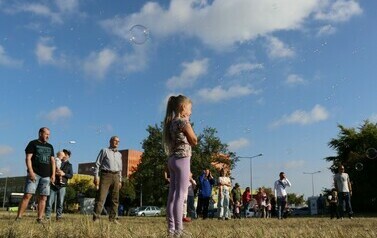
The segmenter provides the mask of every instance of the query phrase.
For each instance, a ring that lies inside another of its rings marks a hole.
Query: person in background
[[[234,214],[237,206],[237,202],[242,205],[242,193],[240,187],[241,186],[237,183],[235,183],[235,185],[231,191],[231,203],[233,207],[233,212]]]
[[[290,187],[291,185],[290,181],[286,178],[286,176],[284,172],[280,172],[279,177],[279,179],[275,181],[274,186],[275,197],[277,198],[277,202],[278,212],[277,210],[278,219],[282,219],[283,217],[284,211],[286,207],[287,203],[287,196],[286,187]]]
[[[187,193],[190,181],[190,167],[192,151],[191,147],[197,144],[197,138],[190,123],[190,119],[192,111],[192,102],[188,97],[181,95],[176,96],[171,96],[167,103],[167,107],[163,125],[163,144],[165,152],[168,156],[168,168],[170,176],[169,191],[167,205],[167,214],[168,236],[174,236],[179,237],[187,233],[183,229],[183,210],[184,200],[187,199]]]
[[[234,206],[234,217],[238,219],[241,219],[241,217],[240,213],[242,205],[241,204],[238,200]]]
[[[339,219],[338,204],[338,198],[337,191],[334,187],[331,192],[331,196],[330,194],[327,199],[328,199],[330,211],[330,218],[333,219],[336,214],[337,219]]]
[[[246,217],[247,211],[249,210],[250,206],[251,196],[250,187],[246,187],[246,188],[242,195],[243,212],[243,216]]]
[[[266,202],[266,218],[271,218],[271,215],[272,205],[269,197],[267,197]]]
[[[215,183],[215,181],[209,169],[207,168],[203,170],[202,174],[199,178],[200,186],[201,188],[198,196],[201,198],[202,212],[203,219],[207,219],[208,217],[208,213],[209,203],[212,196],[212,188]]]
[[[352,219],[353,217],[353,213],[351,204],[352,188],[349,176],[348,174],[344,172],[345,170],[343,165],[340,165],[338,169],[338,173],[334,176],[334,184],[336,189],[338,193],[338,197],[339,215],[342,220],[344,216],[344,212],[345,210],[348,214],[349,218]]]
[[[188,189],[187,206],[187,212],[189,216],[191,219],[195,219],[196,218],[195,209],[195,194],[194,192],[197,184],[193,177],[192,173],[190,173],[190,183]]]
[[[16,221],[19,221],[22,217],[26,209],[33,194],[38,193],[38,208],[37,206],[38,215],[37,222],[42,224],[46,205],[47,197],[50,193],[50,183],[54,185],[55,179],[55,168],[56,170],[54,155],[54,150],[52,145],[48,143],[50,135],[50,131],[46,126],[39,129],[39,135],[38,139],[30,141],[25,150],[26,158],[26,164],[27,172],[26,181],[23,198],[19,205]]]
[[[61,222],[63,211],[64,200],[66,192],[66,188],[69,179],[73,178],[73,172],[72,165],[69,161],[71,154],[70,150],[63,149],[63,151],[57,153],[60,154],[64,154],[61,158],[61,165],[60,170],[56,172],[56,181],[58,181],[58,177],[62,181],[59,183],[52,184],[50,188],[50,195],[48,198],[46,209],[46,219],[50,219],[53,204],[56,202],[56,220]]]
[[[266,218],[266,205],[267,195],[262,187],[260,187],[256,196],[258,206],[260,214],[260,215],[262,218]]]
[[[119,223],[116,219],[118,213],[119,199],[119,191],[122,185],[122,156],[118,149],[120,141],[118,136],[112,136],[109,141],[109,147],[101,149],[98,155],[95,163],[94,176],[94,185],[100,187],[97,191],[94,208],[93,219],[94,222],[97,222],[100,217],[107,195],[111,196],[110,208],[108,212],[109,216],[109,221],[119,225]]]
[[[218,189],[219,187],[218,196],[218,207],[217,205],[218,211],[218,219],[227,220],[229,219],[229,214],[230,194],[231,182],[230,178],[226,173],[224,169],[221,169],[220,174],[220,176],[218,180]]]

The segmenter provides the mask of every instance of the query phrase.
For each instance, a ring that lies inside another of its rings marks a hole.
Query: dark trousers
[[[202,212],[203,219],[209,218],[208,217],[208,213],[209,203],[210,197],[204,197],[202,198],[202,202],[203,214]]]
[[[330,216],[332,220],[336,214],[336,217],[339,218],[339,214],[338,210],[337,206],[338,207],[337,203],[330,203]]]
[[[344,217],[344,212],[346,209],[346,213],[347,211],[349,217],[351,217],[353,213],[351,203],[350,193],[348,192],[340,192],[338,193],[339,209],[339,213],[340,217]]]
[[[110,220],[114,220],[116,217],[118,210],[119,200],[119,196],[120,182],[119,173],[102,173],[100,177],[100,180],[99,189],[97,192],[94,209],[93,219],[98,219],[103,209],[106,198],[108,195],[111,196],[110,208],[108,212]]]

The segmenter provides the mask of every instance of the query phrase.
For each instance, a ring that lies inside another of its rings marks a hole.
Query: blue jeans
[[[34,194],[38,191],[39,195],[46,196],[48,196],[50,191],[50,177],[42,177],[37,174],[35,174],[35,181],[31,181],[29,177],[30,176],[26,176],[26,181],[25,185],[24,192],[28,194]]]
[[[194,202],[195,204],[194,198],[195,200],[194,196],[188,196],[187,201],[187,212],[189,216],[193,219],[197,218],[196,217],[195,205]]]
[[[348,212],[349,217],[351,217],[353,213],[351,203],[350,193],[348,192],[339,192],[338,196],[339,202],[339,213],[340,217],[344,217],[344,211],[346,210],[347,214]]]
[[[56,218],[58,218],[58,219],[62,217],[63,208],[65,193],[66,195],[66,187],[62,187],[59,189],[57,189],[52,186],[51,185],[50,193],[50,197],[49,195],[48,200],[46,206],[46,217],[49,218],[51,217],[51,212],[53,209],[53,205],[56,201]]]
[[[286,206],[287,200],[286,196],[282,197],[277,197],[277,201],[278,213],[278,219],[282,219],[284,212],[284,210]]]

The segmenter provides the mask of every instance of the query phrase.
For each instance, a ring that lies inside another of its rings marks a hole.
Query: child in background
[[[57,174],[61,171],[62,160],[65,155],[66,154],[62,151],[60,151],[56,154],[58,155],[55,157],[56,173]],[[58,176],[58,181],[55,181],[62,185],[63,183],[64,185],[63,179],[62,181],[62,176],[56,175]]]
[[[237,201],[235,205],[234,214],[235,212],[234,217],[240,219],[241,219],[240,211],[241,209],[241,205],[239,201]]]
[[[338,203],[338,198],[336,189],[332,189],[332,191],[331,195],[329,195],[327,199],[328,199],[329,204],[330,208],[330,215],[331,219],[333,219],[335,215],[339,220]]]
[[[266,203],[266,218],[271,218],[271,214],[272,206],[269,198],[267,196]]]

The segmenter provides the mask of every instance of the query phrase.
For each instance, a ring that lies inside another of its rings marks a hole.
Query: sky
[[[332,175],[324,158],[335,155],[335,151],[328,147],[328,142],[338,134],[338,123],[347,127],[358,127],[365,120],[377,121],[377,109],[374,103],[377,99],[376,62],[377,48],[376,15],[377,2],[356,0],[231,0],[112,1],[96,0],[66,0],[12,1],[0,0],[0,172],[5,176],[24,176],[26,172],[24,149],[29,141],[37,138],[39,128],[45,126],[51,129],[50,141],[57,150],[67,148],[72,151],[71,161],[76,173],[78,163],[93,162],[101,148],[107,147],[109,138],[114,135],[120,136],[120,149],[142,150],[141,143],[148,135],[145,128],[163,121],[167,98],[172,95],[185,94],[193,100],[192,121],[198,134],[206,127],[216,128],[220,139],[238,156],[249,157],[262,153],[263,156],[252,158],[252,188],[261,186],[272,187],[280,172],[284,171],[293,185],[287,191],[308,197],[312,195],[312,177],[316,196],[322,188],[332,187]],[[241,158],[231,174],[242,187],[250,186],[250,159]]]

